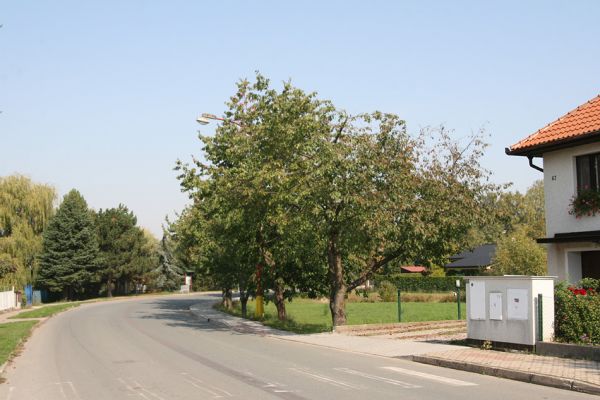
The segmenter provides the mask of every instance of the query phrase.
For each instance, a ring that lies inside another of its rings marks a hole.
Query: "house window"
[[[577,191],[591,189],[600,191],[600,153],[599,153],[576,157],[577,179]]]

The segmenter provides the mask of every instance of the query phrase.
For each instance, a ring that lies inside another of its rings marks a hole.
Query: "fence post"
[[[458,316],[458,320],[461,320],[461,303],[460,298],[461,294],[460,291],[460,287],[457,287],[457,298]]]
[[[538,294],[537,298],[538,308],[537,306],[538,332],[538,341],[543,341],[543,299],[542,294]]]
[[[401,292],[399,288],[397,290],[397,298],[398,316],[398,322],[401,322]]]

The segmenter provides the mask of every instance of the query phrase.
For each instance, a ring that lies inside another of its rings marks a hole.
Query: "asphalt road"
[[[590,395],[419,364],[406,360],[358,354],[256,335],[236,333],[223,326],[197,318],[189,312],[189,306],[200,302],[208,309],[215,299],[195,296],[168,297],[99,303],[82,306],[52,318],[36,330],[23,352],[5,372],[6,382],[0,385],[0,399],[12,400],[23,399],[56,400],[128,399],[163,400],[186,399],[362,399],[503,399],[589,399]]]

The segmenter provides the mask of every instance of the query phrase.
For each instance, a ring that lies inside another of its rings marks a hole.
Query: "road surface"
[[[216,299],[206,296],[171,296],[166,297],[107,302],[85,305],[51,318],[34,332],[23,352],[5,372],[6,382],[0,385],[0,399],[79,400],[125,399],[132,400],[219,399],[370,399],[486,399],[589,399],[590,395],[419,364],[407,360],[359,354],[257,335],[237,333],[224,326],[200,319],[189,312],[190,305],[199,303],[208,309]]]

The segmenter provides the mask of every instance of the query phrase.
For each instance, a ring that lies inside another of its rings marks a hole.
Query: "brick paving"
[[[442,360],[446,360],[460,363],[497,368],[533,374],[538,374],[570,380],[574,380],[600,386],[600,362],[595,361],[570,359],[529,354],[477,349],[475,348],[463,348],[465,349],[447,351],[427,354],[427,357]]]

